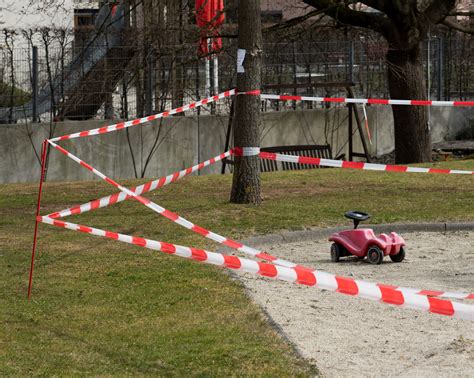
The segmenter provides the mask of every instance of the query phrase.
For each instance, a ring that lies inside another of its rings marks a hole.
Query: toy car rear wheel
[[[405,257],[405,249],[402,247],[401,246],[399,253],[395,255],[390,255],[390,259],[394,262],[396,262],[398,263],[403,261]]]
[[[333,262],[338,262],[341,256],[341,247],[339,244],[335,243],[333,243],[330,248],[331,260]]]
[[[377,265],[382,263],[384,255],[382,250],[377,246],[374,245],[369,248],[367,252],[367,257],[368,261],[372,264],[376,264]]]

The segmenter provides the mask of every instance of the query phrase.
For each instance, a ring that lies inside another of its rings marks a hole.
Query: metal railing
[[[138,46],[103,46],[104,51],[103,58],[92,62],[86,59],[72,66],[83,51],[73,43],[63,47],[40,45],[28,48],[17,48],[5,43],[0,47],[0,107],[7,116],[1,122],[43,121],[66,118],[80,119],[99,118],[116,118],[127,119],[164,110],[235,86],[236,76],[235,40],[228,40],[218,58],[218,75],[213,74],[214,59],[197,58],[197,45],[165,46],[156,51]],[[385,42],[380,40],[317,42],[295,41],[266,43],[264,48],[263,85],[274,85],[265,92],[332,96],[344,94],[344,89],[336,87],[314,87],[313,83],[353,82],[356,96],[365,97],[388,97],[385,54],[387,47]],[[474,46],[471,36],[456,35],[452,38],[434,38],[424,42],[424,60],[429,96],[436,100],[469,99],[474,98]],[[41,95],[49,87],[51,106],[40,108]],[[24,117],[8,115],[9,109],[22,106],[25,110]],[[228,103],[220,106],[214,106],[204,111],[217,112],[228,112]],[[265,110],[279,110],[287,108],[294,108],[294,104],[265,107]],[[40,110],[48,108],[47,112]]]

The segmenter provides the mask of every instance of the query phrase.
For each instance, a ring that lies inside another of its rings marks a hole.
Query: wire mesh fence
[[[158,49],[147,48],[137,43],[124,46],[78,44],[73,38],[63,38],[63,44],[40,42],[37,47],[21,48],[15,47],[13,37],[4,32],[4,40],[0,47],[0,122],[46,121],[60,119],[120,118],[127,119],[175,107],[235,86],[236,78],[236,39],[226,40],[223,51],[216,57],[203,58],[197,57],[197,46],[193,44],[162,46]],[[267,42],[264,47],[264,60],[262,73],[263,87],[267,93],[325,96],[345,95],[344,86],[333,85],[339,83],[354,83],[353,89],[357,97],[388,97],[386,52],[388,47],[383,40],[361,38],[355,41],[283,41]],[[437,100],[468,99],[474,97],[474,68],[471,63],[474,56],[474,47],[471,36],[456,34],[451,38],[431,38],[423,43],[424,63],[429,97]],[[288,108],[323,105],[286,103],[270,103],[263,107],[263,111],[277,111]],[[208,112],[228,112],[229,102],[202,110]]]

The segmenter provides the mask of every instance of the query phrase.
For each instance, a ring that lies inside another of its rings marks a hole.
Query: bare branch
[[[359,27],[368,28],[386,35],[392,25],[391,21],[384,13],[375,13],[353,10],[348,5],[343,2],[340,2],[336,0],[302,0],[307,4],[319,10],[325,10],[324,13],[343,25],[349,25]]]
[[[389,5],[388,4],[389,2],[382,0],[365,0],[360,2],[368,6],[381,12],[386,13]]]
[[[474,11],[455,11],[457,12],[453,12],[449,13],[449,16],[455,16],[470,17],[474,16]]]
[[[474,29],[467,27],[461,24],[454,20],[446,18],[446,19],[443,20],[442,24],[452,29],[469,34],[474,35]]]
[[[433,0],[427,8],[424,13],[425,19],[431,24],[437,24],[442,22],[451,11],[455,8],[456,4],[456,0]]]
[[[328,8],[325,9],[316,9],[302,16],[292,18],[288,20],[283,23],[279,23],[269,27],[265,28],[261,31],[265,32],[271,32],[278,31],[284,29],[290,28],[299,24],[313,17],[323,14],[326,14],[324,13],[330,9]]]

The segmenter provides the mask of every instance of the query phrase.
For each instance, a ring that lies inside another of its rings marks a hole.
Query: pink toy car
[[[404,260],[405,256],[405,250],[404,248],[406,244],[403,238],[393,231],[389,235],[382,233],[377,237],[372,229],[357,229],[358,224],[362,221],[368,220],[371,217],[365,213],[357,211],[350,211],[345,213],[346,217],[354,221],[354,229],[333,233],[328,240],[333,242],[330,252],[332,261],[337,262],[342,257],[354,255],[361,259],[367,256],[368,261],[372,264],[381,264],[384,257],[388,255],[393,262],[400,262]]]

